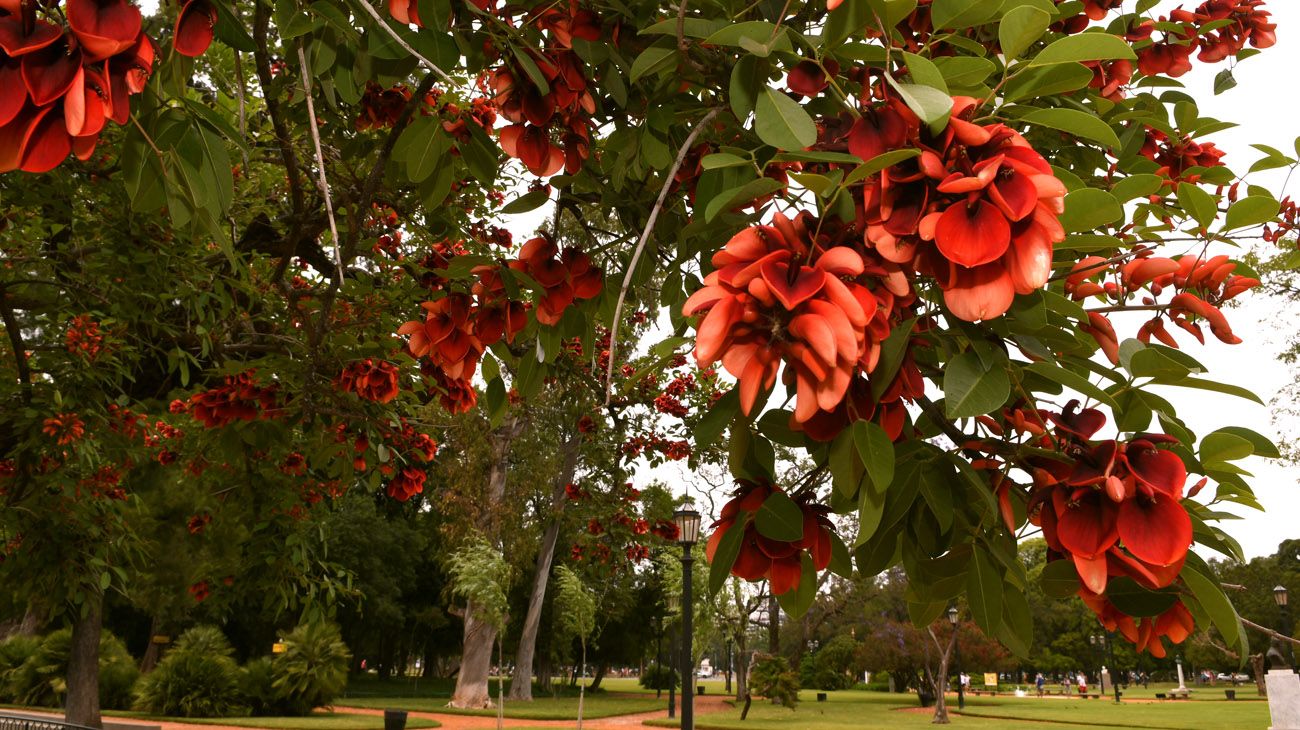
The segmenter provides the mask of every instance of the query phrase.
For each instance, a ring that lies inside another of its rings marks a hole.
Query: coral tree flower
[[[217,17],[216,8],[207,0],[188,0],[178,15],[174,30],[174,47],[177,53],[191,57],[200,56],[207,50],[213,39]]]
[[[1029,501],[1030,521],[1040,526],[1049,548],[1049,560],[1070,559],[1080,579],[1079,594],[1107,628],[1120,630],[1141,649],[1163,657],[1162,636],[1178,644],[1192,631],[1190,616],[1179,603],[1159,617],[1138,622],[1116,610],[1105,595],[1112,579],[1125,576],[1152,591],[1168,588],[1177,580],[1192,540],[1192,521],[1182,503],[1187,472],[1180,456],[1164,447],[1178,443],[1173,437],[1162,434],[1140,434],[1127,441],[1091,439],[1105,423],[1105,416],[1094,409],[1077,410],[1077,402],[1070,402],[1062,413],[1042,412],[1056,427],[1055,436],[1063,452],[1074,460],[1072,464],[1045,458],[1033,459],[1034,485]]]
[[[830,564],[832,547],[831,524],[826,514],[829,509],[806,501],[799,504],[803,517],[803,533],[799,540],[784,542],[766,537],[758,531],[753,520],[754,515],[777,489],[769,483],[739,480],[736,496],[723,507],[719,520],[712,525],[713,531],[706,545],[707,559],[712,562],[724,535],[731,529],[743,529],[741,550],[731,568],[731,574],[748,581],[768,579],[773,595],[781,595],[798,588],[802,577],[802,555],[807,552],[816,571],[824,570]]]

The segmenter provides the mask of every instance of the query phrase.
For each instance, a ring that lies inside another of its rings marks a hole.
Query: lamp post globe
[[[693,636],[692,569],[694,560],[692,551],[699,538],[701,519],[700,513],[691,508],[683,508],[674,512],[673,521],[677,528],[677,541],[682,547],[682,646],[681,669],[682,676],[681,711],[681,729],[686,730],[694,730],[693,708],[694,704],[695,686],[693,651]]]

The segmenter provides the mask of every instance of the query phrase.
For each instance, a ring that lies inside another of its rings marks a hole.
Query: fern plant
[[[179,717],[226,717],[247,714],[247,709],[240,686],[241,673],[233,657],[233,649],[221,630],[208,626],[199,626],[191,629],[181,636],[155,669],[140,681],[136,695],[136,709],[152,714]]]
[[[346,688],[348,667],[351,655],[336,625],[322,621],[301,624],[284,638],[285,650],[273,659],[274,688],[276,695],[289,714],[307,715],[316,707],[329,705]]]

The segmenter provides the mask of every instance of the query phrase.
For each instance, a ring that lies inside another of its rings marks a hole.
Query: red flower
[[[375,361],[369,358],[364,361],[349,363],[344,369],[336,381],[339,388],[345,391],[354,393],[362,398],[381,403],[389,403],[399,394],[397,368],[386,361]]]
[[[74,413],[61,413],[44,420],[42,430],[46,435],[56,439],[57,445],[67,445],[83,438],[85,431],[85,423]]]
[[[765,500],[777,489],[770,484],[741,481],[736,496],[723,507],[720,517],[712,526],[714,530],[706,545],[706,555],[711,563],[725,533],[732,529],[744,530],[740,553],[731,569],[731,574],[749,581],[767,578],[773,595],[780,595],[798,588],[802,575],[802,553],[807,550],[817,571],[824,570],[831,560],[831,524],[826,515],[827,509],[807,502],[800,505],[803,515],[803,535],[798,541],[782,542],[768,538],[759,533],[752,519]]]
[[[173,44],[176,52],[189,57],[196,57],[202,55],[212,43],[217,15],[215,7],[206,0],[187,0],[178,16],[175,24]]]
[[[207,581],[205,580],[192,584],[188,589],[193,599],[196,603],[200,603],[207,599],[210,595],[210,587]]]
[[[422,493],[427,474],[422,470],[414,467],[404,467],[387,483],[386,490],[388,496],[404,503],[417,494]]]
[[[69,28],[77,39],[89,62],[102,60],[128,50],[134,46],[141,30],[142,17],[139,8],[125,0],[67,0],[64,9]]]

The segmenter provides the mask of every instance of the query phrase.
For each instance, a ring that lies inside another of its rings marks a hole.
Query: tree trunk
[[[145,652],[141,659],[139,666],[140,672],[144,674],[152,671],[158,663],[161,653],[162,646],[153,639],[161,632],[161,623],[158,617],[154,616],[151,620],[148,644]]]
[[[775,595],[769,595],[768,610],[768,653],[777,657],[780,653],[780,607]]]
[[[938,674],[932,678],[935,694],[935,709],[932,721],[933,724],[949,724],[950,720],[946,705],[946,694],[948,678],[948,667],[957,636],[957,632],[954,628],[947,646],[940,652]],[[934,638],[934,633],[932,629],[929,634]]]
[[[589,688],[596,691],[600,686],[604,677],[607,673],[609,668],[607,659],[600,660],[593,673],[593,678]]]
[[[1250,654],[1249,658],[1257,689],[1258,696],[1267,697],[1267,687],[1265,681],[1265,657],[1263,652],[1251,655]]]
[[[582,730],[583,722],[583,716],[585,692],[585,684],[579,684],[579,696],[577,718],[577,730]],[[585,674],[586,662],[586,644],[584,639],[582,643],[582,661],[581,665],[583,674]]]
[[[99,647],[102,631],[102,594],[89,593],[83,608],[84,614],[77,618],[73,626],[68,669],[65,714],[67,722],[93,728],[102,728],[99,689]]]
[[[473,603],[469,603],[464,614],[464,635],[461,665],[455,689],[448,706],[464,709],[479,709],[492,707],[489,686],[489,679],[494,643],[498,632],[493,626],[479,619]]]
[[[739,701],[745,698],[748,693],[748,663],[743,661],[733,661],[733,669],[735,676],[735,697]],[[747,652],[747,640],[743,634],[736,637],[736,641],[735,658],[742,658],[746,656]]]
[[[564,508],[567,503],[565,488],[572,481],[577,465],[581,442],[579,434],[575,434],[564,444],[562,468],[552,484],[551,503],[551,521],[539,547],[536,563],[532,590],[519,641],[509,697],[513,700],[531,701],[535,651],[542,612]]]
[[[544,689],[549,689],[553,681],[553,665],[550,659],[549,655],[544,654],[536,664],[536,683]]]

